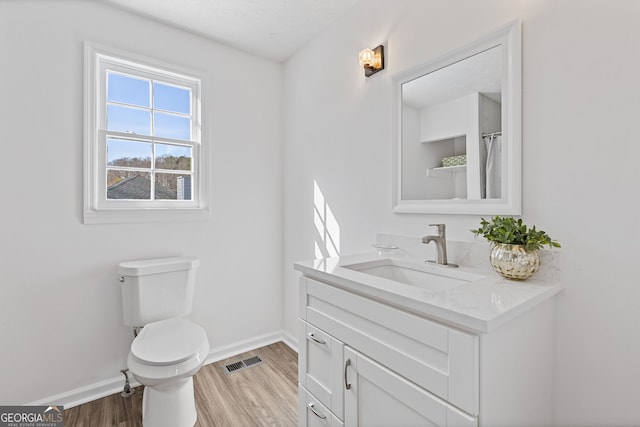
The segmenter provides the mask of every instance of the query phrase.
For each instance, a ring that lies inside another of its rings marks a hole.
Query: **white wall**
[[[285,226],[285,328],[293,333],[296,329],[298,274],[291,269],[292,261],[313,258],[318,236],[313,220],[313,181],[317,182],[338,223],[341,253],[368,251],[377,231],[421,236],[427,233],[427,224],[442,221],[448,225],[448,237],[453,240],[473,240],[469,229],[478,226],[479,216],[392,214],[391,209],[391,76],[469,42],[518,17],[523,21],[523,219],[542,228],[562,243],[565,293],[557,299],[556,416],[559,425],[639,425],[640,343],[640,289],[635,268],[639,251],[638,196],[640,144],[635,141],[640,105],[640,58],[636,52],[640,41],[640,2],[629,0],[426,0],[422,1],[365,0],[286,63],[284,71],[285,130]],[[367,79],[358,65],[357,56],[359,49],[375,46],[384,41],[387,69]]]
[[[248,55],[175,29],[94,2],[78,1],[1,1],[0,8],[0,178],[1,185],[0,240],[0,404],[22,404],[120,376],[133,334],[122,323],[117,264],[124,260],[175,255],[197,255],[201,259],[192,318],[206,328],[213,350],[281,330],[282,320],[282,189],[282,118],[281,113],[282,65]],[[206,121],[209,128],[211,157],[206,164],[211,170],[212,218],[207,222],[125,225],[82,225],[83,43],[85,39],[199,70],[205,74]]]
[[[420,123],[421,129],[420,142],[428,142],[451,138],[472,133],[477,134],[479,130],[479,93],[475,92],[467,95],[438,104],[427,107],[420,110]]]
[[[467,163],[466,173],[452,175],[451,180],[455,181],[455,191],[447,197],[428,197],[424,199],[455,198],[480,199],[483,185],[480,175],[485,166],[481,161],[479,141],[481,140],[480,129],[480,121],[482,112],[480,108],[482,95],[476,92],[439,104],[420,109],[421,141],[427,141],[426,145],[428,150],[432,153],[428,158],[434,159],[441,159],[445,157],[430,147],[443,146],[454,144],[447,156],[460,155],[467,155]],[[436,186],[438,178],[432,179],[427,185]],[[440,161],[432,166],[443,166]],[[403,182],[403,187],[410,184]]]

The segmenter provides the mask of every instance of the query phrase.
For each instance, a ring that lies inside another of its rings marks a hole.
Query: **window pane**
[[[157,136],[177,139],[186,140],[191,140],[191,121],[189,118],[154,112],[154,135]]]
[[[145,79],[141,79],[114,73],[107,73],[107,100],[145,107],[150,107],[150,81]]]
[[[123,170],[107,169],[107,199],[139,199],[150,200],[151,188],[150,173]]]
[[[153,105],[154,109],[160,109],[180,113],[191,114],[190,101],[191,89],[176,87],[154,82],[153,84],[154,92]]]
[[[107,105],[107,129],[120,132],[126,132],[144,135],[150,135],[150,115],[149,111],[115,105]]]
[[[191,185],[191,175],[174,174],[156,173],[155,199],[176,200],[191,200],[192,196]]]
[[[192,151],[191,147],[187,147],[164,144],[156,144],[155,153],[155,168],[160,169],[178,170],[191,171],[191,167]]]
[[[151,168],[152,147],[151,143],[113,138],[107,138],[107,166],[113,166],[143,168]]]

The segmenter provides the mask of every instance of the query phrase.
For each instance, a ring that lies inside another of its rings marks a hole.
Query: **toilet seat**
[[[158,366],[176,365],[186,361],[196,356],[202,357],[207,355],[201,355],[204,342],[208,350],[208,342],[206,334],[202,327],[182,318],[174,318],[147,324],[132,342],[130,355],[138,362],[145,365]]]

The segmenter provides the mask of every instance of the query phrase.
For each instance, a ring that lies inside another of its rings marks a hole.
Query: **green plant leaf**
[[[477,236],[481,236],[491,242],[506,244],[523,245],[527,251],[533,251],[541,249],[545,245],[552,247],[561,248],[560,243],[550,238],[545,231],[536,229],[535,225],[530,228],[525,224],[521,218],[515,219],[511,217],[505,217],[495,216],[489,221],[481,217],[480,228],[469,230]]]

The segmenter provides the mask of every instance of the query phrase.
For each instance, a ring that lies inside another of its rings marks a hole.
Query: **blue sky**
[[[190,89],[172,86],[150,80],[108,72],[107,77],[107,101],[115,102],[119,104],[107,103],[107,129],[122,132],[150,135],[185,140],[191,140],[191,122],[189,117],[179,114],[190,114]],[[123,139],[109,138],[107,143],[108,163],[119,158],[126,157],[151,158],[151,144]],[[156,144],[156,155],[191,156],[191,149],[187,147],[182,147],[163,144]]]

